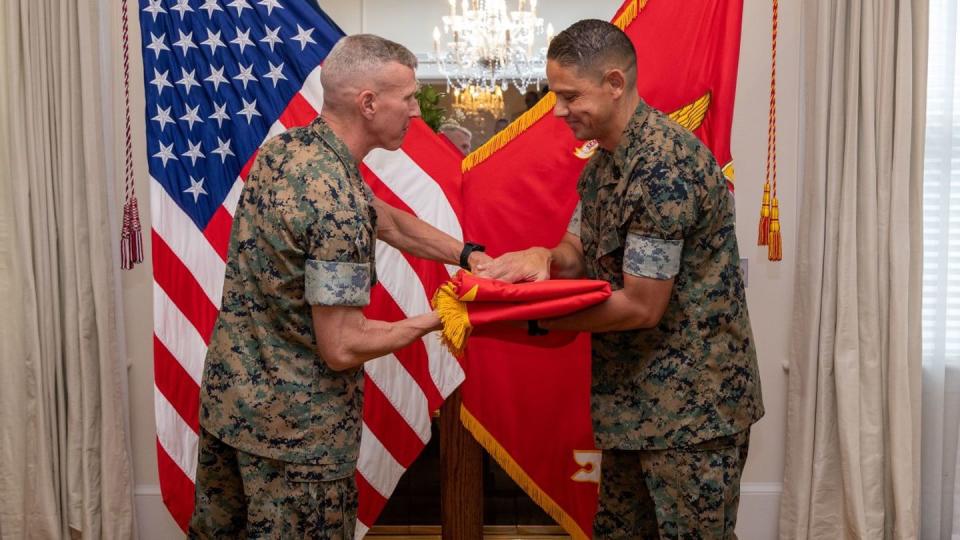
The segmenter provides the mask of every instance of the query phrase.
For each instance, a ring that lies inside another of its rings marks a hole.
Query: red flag
[[[437,311],[443,323],[442,339],[455,356],[462,357],[468,339],[475,327],[481,329],[511,321],[526,321],[558,317],[576,312],[606,300],[611,294],[610,284],[604,281],[579,279],[557,280],[513,284],[480,277],[461,271],[437,290],[433,300],[433,306]],[[560,343],[566,344],[576,336],[571,333],[558,333],[570,335],[562,336]],[[510,327],[506,326],[489,335],[499,337]],[[516,332],[510,332],[510,337],[515,338]],[[551,345],[555,345],[557,341],[551,340]]]
[[[589,403],[591,373],[588,336],[584,335],[563,348],[544,349],[531,338],[512,343],[477,336],[470,342],[461,416],[466,426],[526,492],[575,538],[590,538],[598,490],[600,453],[594,448]],[[627,0],[612,20],[628,33],[638,52],[638,90],[647,103],[664,111],[699,136],[714,153],[732,185],[733,173],[729,144],[739,47],[742,0]],[[561,239],[576,203],[575,181],[597,143],[576,141],[567,126],[551,114],[555,99],[552,93],[464,161],[463,193],[465,237],[485,242],[492,255],[536,245],[553,246]]]

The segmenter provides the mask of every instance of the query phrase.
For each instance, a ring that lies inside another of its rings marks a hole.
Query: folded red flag
[[[440,287],[434,295],[433,304],[443,324],[442,338],[446,346],[458,357],[462,356],[467,340],[474,328],[485,326],[496,328],[497,333],[503,333],[505,338],[510,339],[515,332],[498,323],[554,318],[576,312],[606,300],[611,294],[609,282],[598,280],[553,280],[514,284],[479,277],[461,270],[448,282]]]

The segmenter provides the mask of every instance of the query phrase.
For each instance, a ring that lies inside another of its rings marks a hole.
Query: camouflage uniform
[[[370,289],[374,281],[375,216],[371,194],[345,144],[337,138],[321,118],[305,127],[291,130],[265,143],[246,181],[234,221],[220,314],[208,348],[201,390],[200,421],[202,428],[192,535],[200,537],[351,537],[356,508],[356,487],[353,480],[359,448],[362,400],[362,369],[333,372],[317,354],[311,306],[363,306],[369,303]],[[340,507],[340,514],[331,510],[331,505]]]
[[[624,274],[655,279],[676,279],[669,303],[660,323],[653,329],[593,334],[592,415],[597,446],[603,450],[600,508],[595,523],[595,538],[657,538],[657,529],[662,538],[731,538],[750,426],[763,415],[756,355],[747,310],[735,233],[733,200],[713,155],[694,135],[641,101],[614,153],[600,149],[583,171],[578,186],[581,202],[571,220],[570,231],[581,236],[588,277],[609,281],[614,291],[624,287]]]

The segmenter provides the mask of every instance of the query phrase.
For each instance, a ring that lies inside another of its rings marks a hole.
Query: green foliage
[[[446,110],[438,104],[445,94],[436,90],[433,86],[424,85],[418,91],[416,95],[420,108],[422,118],[436,133],[446,119]]]

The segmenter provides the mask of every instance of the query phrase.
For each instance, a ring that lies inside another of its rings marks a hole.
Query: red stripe
[[[398,360],[420,387],[427,399],[428,405],[430,411],[438,409],[444,400],[430,375],[428,355],[422,340],[417,340],[407,346],[394,352]],[[381,285],[377,284],[371,290],[371,303],[364,311],[365,315],[372,319],[388,321],[396,321],[406,318],[404,314],[395,301]],[[433,337],[428,335],[428,339]]]
[[[288,103],[286,108],[278,119],[287,129],[304,126],[314,120],[319,113],[312,106],[300,93],[296,93]]]
[[[203,231],[204,235],[213,248],[220,256],[226,262],[228,250],[233,218],[224,205],[221,205],[212,217]]]
[[[244,166],[241,170],[239,177],[241,180],[245,181],[248,176],[249,172],[253,165],[259,152],[259,147],[252,154]]]
[[[197,330],[206,343],[209,342],[218,313],[217,308],[211,302],[194,276],[178,257],[154,229],[152,233],[152,251],[154,271],[154,279],[176,306]]]
[[[359,498],[358,520],[368,527],[372,527],[385,506],[387,501],[376,489],[374,489],[358,470],[355,476]]]
[[[159,478],[162,496],[164,502],[174,519],[183,531],[187,532],[194,505],[194,484],[165,451],[158,438],[156,442]]]
[[[366,378],[364,389],[364,403],[363,418],[368,427],[395,459],[399,463],[406,469],[410,467],[425,445],[408,423],[399,413],[387,397],[371,379]],[[421,411],[425,415],[429,415],[429,411]]]
[[[199,399],[200,389],[189,374],[158,338],[153,336],[155,383],[158,389],[186,423],[197,433],[199,433]]]

